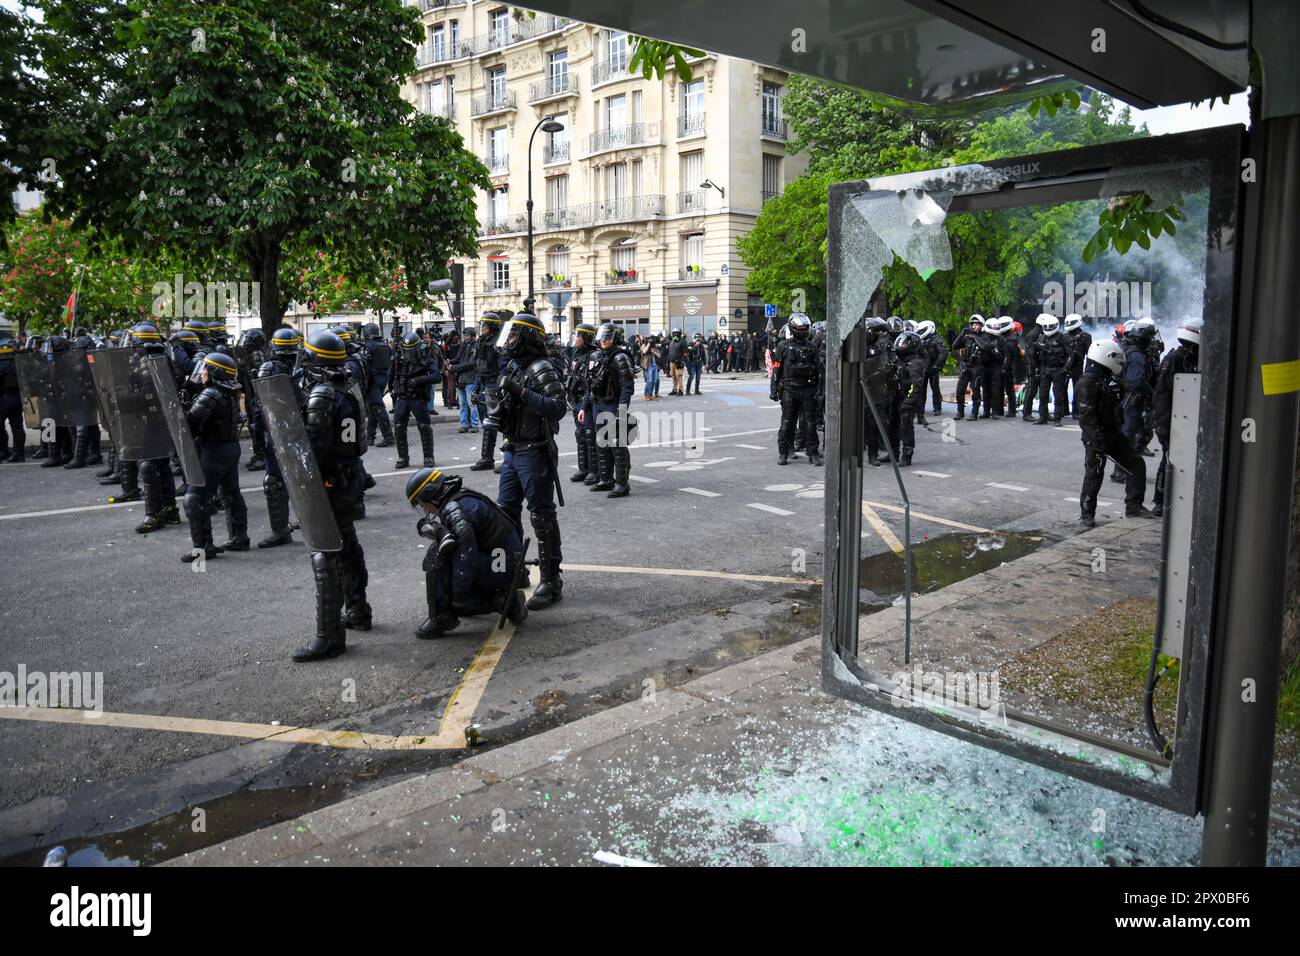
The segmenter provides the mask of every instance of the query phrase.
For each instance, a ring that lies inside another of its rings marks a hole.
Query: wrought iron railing
[[[473,97],[471,105],[471,116],[475,117],[503,111],[516,109],[516,93],[511,90],[492,92]]]

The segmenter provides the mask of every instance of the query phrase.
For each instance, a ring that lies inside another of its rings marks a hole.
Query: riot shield
[[[46,421],[57,421],[56,406],[50,362],[45,354],[34,353],[19,353],[14,356],[23,404],[25,427],[40,431]]]
[[[170,436],[159,398],[146,364],[148,357],[141,348],[104,350],[88,353],[87,358],[102,407],[109,418],[109,429],[120,458],[125,461],[138,461],[170,457],[172,449]]]
[[[94,426],[98,424],[98,411],[94,385],[87,359],[88,349],[79,348],[66,351],[55,356],[51,365],[52,382],[55,401],[55,419],[58,425],[72,427]]]
[[[324,488],[324,479],[306,432],[302,409],[292,381],[286,374],[254,379],[254,387],[261,405],[264,422],[269,432],[277,459],[306,543],[311,550],[331,552],[342,550],[342,539]],[[364,423],[358,424],[364,435]]]
[[[368,430],[367,423],[369,410],[366,400],[359,384],[352,380],[349,385],[349,392],[357,403],[357,407],[359,411],[360,420],[357,424],[357,439],[362,455],[368,448]]]
[[[885,406],[889,391],[889,377],[892,371],[888,357],[882,347],[877,347],[874,355],[869,353],[863,362],[863,381],[866,390],[877,407],[881,409]]]
[[[145,362],[150,374],[172,442],[182,466],[186,483],[191,486],[202,488],[205,484],[205,477],[198,452],[176,384],[174,368],[167,356],[148,356]]]

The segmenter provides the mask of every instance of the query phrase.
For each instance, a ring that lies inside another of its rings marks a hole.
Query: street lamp
[[[548,116],[539,121],[530,135],[528,147],[527,176],[527,248],[528,292],[524,302],[525,311],[534,315],[534,267],[533,244],[533,209],[531,164],[533,140],[537,131],[541,129],[548,133],[556,133],[564,130],[564,126],[555,120],[554,116]]]
[[[716,184],[710,179],[705,179],[700,185],[701,189],[715,188],[720,193],[722,198],[725,199],[725,189],[722,187]]]

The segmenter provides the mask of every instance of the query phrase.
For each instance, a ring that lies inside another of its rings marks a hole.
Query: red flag
[[[66,308],[66,322],[68,325],[72,325],[75,316],[76,296],[75,290],[69,297]]]

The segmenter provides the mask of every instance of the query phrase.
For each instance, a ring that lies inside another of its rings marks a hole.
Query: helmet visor
[[[531,335],[540,340],[544,338],[545,330],[538,324],[529,321],[513,318],[503,323],[495,343],[496,350],[508,353],[513,352],[522,339]],[[491,330],[489,326],[484,326],[485,331]]]

